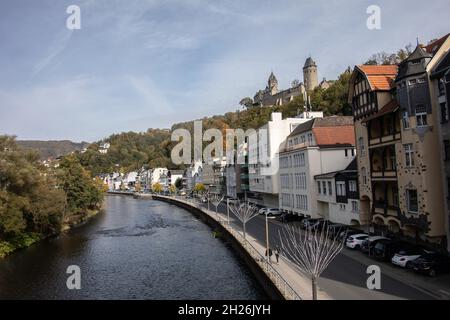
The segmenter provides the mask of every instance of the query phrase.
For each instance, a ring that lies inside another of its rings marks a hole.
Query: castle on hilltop
[[[282,105],[291,101],[298,96],[303,96],[305,101],[307,100],[307,93],[313,90],[317,87],[320,87],[326,90],[331,84],[324,78],[322,82],[318,83],[318,70],[316,62],[310,57],[308,57],[305,62],[303,69],[303,82],[299,82],[298,80],[294,80],[290,88],[280,91],[278,88],[278,81],[273,72],[270,74],[266,88],[257,92],[254,97],[254,105],[259,106],[269,106]]]

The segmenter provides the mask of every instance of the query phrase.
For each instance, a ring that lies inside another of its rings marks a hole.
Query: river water
[[[221,240],[213,238],[211,229],[193,216],[188,211],[166,203],[150,200],[141,200],[123,196],[107,196],[105,211],[92,219],[87,223],[55,238],[46,240],[36,245],[21,251],[0,261],[0,299],[266,299],[267,297],[245,265],[237,258],[231,248]],[[81,290],[68,290],[66,283],[71,275],[66,273],[67,268],[72,265],[79,266],[81,273]]]

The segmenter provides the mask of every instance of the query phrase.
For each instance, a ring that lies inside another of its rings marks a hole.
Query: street
[[[450,275],[440,275],[435,278],[431,278],[421,275],[416,274],[411,271],[402,269],[386,263],[377,261],[359,252],[345,248],[343,250],[323,273],[318,283],[320,288],[337,300],[396,299],[421,300],[440,299],[450,299]],[[265,232],[265,216],[257,216],[246,224],[246,232],[258,240],[261,244],[265,245],[266,241]],[[366,273],[368,265],[376,265],[380,267],[381,271],[381,290],[369,290],[366,285],[366,281],[370,275]],[[273,219],[269,219],[269,242],[271,248],[275,248],[279,243],[279,232],[284,224]],[[231,222],[234,227],[240,230],[242,229],[242,225],[230,211]],[[226,213],[226,204],[222,203],[219,207],[219,212]],[[214,210],[212,204],[209,209]],[[202,205],[207,208],[207,203]]]

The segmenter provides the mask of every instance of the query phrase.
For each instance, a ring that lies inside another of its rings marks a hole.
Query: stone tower
[[[318,85],[318,81],[317,66],[314,60],[310,57],[306,60],[304,67],[303,68],[303,73],[305,89],[308,91],[314,90]]]
[[[276,95],[274,94],[278,93],[278,81],[274,74],[272,72],[269,77],[268,82],[267,90],[269,91],[271,95]]]

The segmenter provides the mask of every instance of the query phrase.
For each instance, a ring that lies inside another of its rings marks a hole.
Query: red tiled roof
[[[424,49],[429,53],[434,54],[439,50],[442,45],[450,35],[450,33],[447,34],[441,38],[431,43],[426,46],[424,46]]]
[[[347,145],[355,145],[355,137],[354,126],[336,126],[334,127],[317,127],[312,129],[317,145],[322,146],[329,146],[342,144]]]
[[[394,112],[399,108],[399,106],[398,102],[394,99],[395,100],[392,100],[384,106],[375,114],[367,118],[362,121],[364,123],[374,119],[382,116],[389,113]]]
[[[398,71],[398,65],[360,65],[356,67],[361,70],[366,76],[371,86],[372,90],[390,90],[394,85],[394,81]]]

